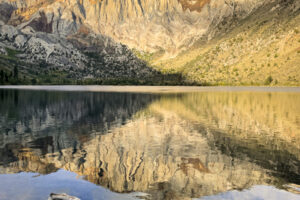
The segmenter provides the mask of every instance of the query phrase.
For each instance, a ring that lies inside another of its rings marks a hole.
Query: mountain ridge
[[[155,0],[147,0],[131,1],[121,0],[79,1],[75,0],[67,1],[47,1],[43,0],[35,2],[30,0],[20,1],[7,1],[16,9],[13,13],[9,23],[13,24],[17,24],[21,22],[29,22],[38,18],[39,13],[43,13],[44,17],[40,17],[46,23],[51,24],[52,29],[51,32],[66,35],[77,33],[81,25],[85,25],[97,34],[102,34],[110,37],[116,41],[126,44],[131,48],[153,52],[162,48],[171,55],[175,55],[182,50],[191,45],[204,34],[213,23],[218,24],[225,17],[233,15],[242,18],[246,16],[254,9],[261,4],[258,0],[245,1],[237,0],[198,0],[194,1],[186,0],[165,0],[161,1]]]
[[[299,1],[289,0],[197,0],[193,1],[187,0],[136,0],[132,1],[120,0],[103,0],[99,1],[83,0],[79,1],[75,0],[66,1],[62,0],[2,0],[0,8],[2,12],[0,16],[2,35],[7,35],[1,39],[1,51],[5,53],[7,48],[23,52],[24,48],[20,43],[27,45],[27,39],[33,35],[43,35],[44,51],[29,52],[24,62],[34,62],[29,54],[36,54],[40,63],[45,62],[65,70],[66,75],[74,73],[68,78],[83,79],[117,79],[148,80],[143,84],[166,84],[163,80],[167,79],[169,84],[226,85],[262,85],[266,84],[281,85],[299,85],[300,76],[298,51],[300,47],[297,42],[298,37],[300,5]],[[84,58],[85,62],[75,62],[63,54],[47,54],[40,56],[45,50],[53,47],[53,41],[60,41],[59,38],[72,49],[73,48],[81,54],[78,58]],[[10,61],[4,60],[4,70],[12,72],[11,62],[14,58]],[[288,38],[292,33],[294,39],[287,45]],[[272,50],[274,59],[260,59],[264,57],[270,57]],[[288,71],[287,75],[281,77],[281,71]],[[82,72],[83,67],[89,73]],[[287,55],[284,51],[293,52]],[[147,72],[140,75],[139,71]],[[31,47],[24,51],[35,49]],[[159,79],[153,80],[159,74]],[[132,83],[139,84],[139,80]]]

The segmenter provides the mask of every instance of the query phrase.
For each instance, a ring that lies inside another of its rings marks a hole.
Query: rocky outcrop
[[[84,32],[84,27],[78,35],[69,36],[65,36],[54,33],[48,33],[44,30],[36,31],[34,26],[27,24],[17,27],[10,25],[0,25],[0,38],[1,54],[6,54],[5,48],[9,48],[17,52],[12,59],[18,59],[24,63],[41,66],[47,70],[68,71],[68,76],[74,79],[99,78],[126,78],[124,79],[150,77],[156,74],[155,71],[149,68],[146,63],[140,60],[125,46],[114,42],[109,38],[100,35],[96,35],[90,32]],[[25,68],[26,71],[38,70],[35,68]]]
[[[6,52],[5,45],[1,43],[0,44],[0,54],[5,55],[7,55],[7,50]]]

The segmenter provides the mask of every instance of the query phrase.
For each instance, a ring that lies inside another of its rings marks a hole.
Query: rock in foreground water
[[[79,198],[68,195],[64,193],[60,194],[51,193],[49,198],[47,199],[50,200],[80,200]]]

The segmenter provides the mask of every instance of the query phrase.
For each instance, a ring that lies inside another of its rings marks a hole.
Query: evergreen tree
[[[5,82],[8,82],[9,78],[9,76],[5,73],[4,72]]]
[[[14,78],[17,79],[18,79],[18,70],[17,66],[14,66]]]
[[[32,80],[31,78],[31,82],[34,86],[37,82],[37,81],[34,77]]]
[[[2,69],[0,72],[0,83],[2,83],[3,85],[4,81],[4,71]]]

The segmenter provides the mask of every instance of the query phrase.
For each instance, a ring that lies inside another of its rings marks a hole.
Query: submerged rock
[[[47,199],[50,200],[80,200],[79,198],[68,195],[64,193],[60,194],[51,193],[49,198]]]

